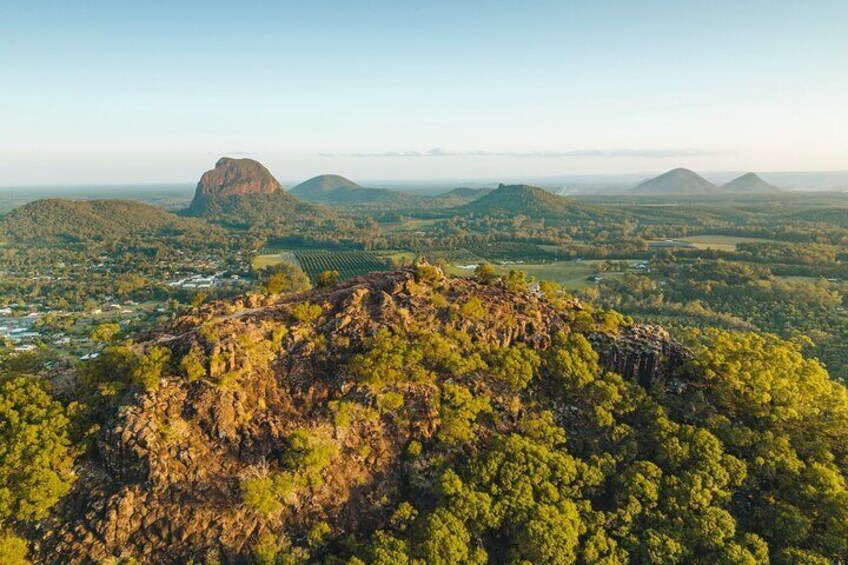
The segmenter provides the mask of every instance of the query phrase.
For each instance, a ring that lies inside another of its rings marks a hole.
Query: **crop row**
[[[387,270],[387,263],[371,252],[357,251],[301,250],[293,252],[304,271],[313,281],[321,273],[325,271],[339,271],[339,279],[347,279],[374,271]]]

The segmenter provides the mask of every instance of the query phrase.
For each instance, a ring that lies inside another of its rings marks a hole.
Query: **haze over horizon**
[[[282,181],[333,172],[355,179],[535,178],[573,174],[654,174],[678,166],[700,171],[819,171],[848,169],[848,82],[842,69],[848,67],[848,3],[831,0],[808,2],[616,2],[569,5],[559,2],[477,4],[472,2],[373,3],[368,11],[343,3],[245,2],[234,11],[229,3],[186,1],[178,5],[92,1],[83,6],[44,0],[4,7],[0,24],[0,66],[5,82],[0,94],[0,186],[18,185],[192,182],[221,155],[253,157],[267,165]]]

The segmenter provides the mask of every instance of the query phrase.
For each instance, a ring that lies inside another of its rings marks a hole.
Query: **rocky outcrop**
[[[403,453],[411,438],[426,440],[435,434],[440,422],[433,384],[410,382],[402,384],[404,418],[378,415],[375,393],[352,373],[348,360],[382,329],[409,336],[463,333],[476,343],[494,347],[522,343],[539,350],[549,346],[558,332],[572,332],[579,318],[585,327],[587,311],[577,299],[562,298],[555,304],[535,292],[509,293],[503,286],[447,277],[432,268],[426,281],[413,269],[367,275],[303,294],[275,298],[247,297],[235,303],[213,303],[159,331],[137,337],[143,347],[162,346],[170,348],[174,362],[158,388],[129,399],[100,430],[93,455],[80,465],[80,481],[45,524],[32,549],[42,563],[86,563],[131,556],[144,563],[202,562],[211,556],[225,563],[242,563],[264,533],[285,531],[300,540],[318,518],[338,525],[340,531],[353,532],[378,524],[385,505],[378,501],[396,496],[403,476]],[[241,502],[240,481],[278,470],[292,432],[301,429],[332,441],[338,451],[322,474],[320,488],[300,487],[289,493],[284,509],[265,517]],[[672,375],[688,354],[660,327],[633,325],[588,334],[605,367],[645,385]],[[181,372],[178,361],[192,351],[203,353],[205,376],[190,382]],[[338,417],[342,404],[370,414],[343,423]],[[509,399],[489,390],[497,402],[509,406]],[[490,387],[483,374],[472,387]]]
[[[618,374],[647,388],[656,380],[667,380],[673,377],[673,372],[691,359],[691,353],[671,338],[667,331],[660,326],[644,325],[635,325],[622,329],[618,335],[613,336],[597,332],[589,337],[594,347],[599,353],[602,362],[607,369]]]
[[[222,157],[216,164],[214,169],[204,172],[198,184],[190,209],[195,211],[203,209],[209,201],[216,198],[254,194],[270,194],[282,189],[281,185],[262,164],[254,160],[245,158],[241,159]]]

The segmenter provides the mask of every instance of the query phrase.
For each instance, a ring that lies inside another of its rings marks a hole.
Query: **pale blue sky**
[[[266,163],[279,178],[296,179],[330,171],[355,178],[487,178],[586,173],[654,172],[681,165],[701,170],[848,170],[848,3],[844,0],[772,1],[478,1],[260,2],[84,0],[76,1],[0,0],[0,184],[193,181],[221,155],[250,155]]]

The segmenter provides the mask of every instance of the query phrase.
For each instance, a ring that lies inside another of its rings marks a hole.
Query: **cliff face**
[[[395,335],[467,335],[476,344],[505,347],[519,342],[539,351],[549,346],[557,332],[571,332],[585,311],[579,301],[567,298],[556,305],[533,293],[509,293],[500,284],[482,285],[470,280],[446,278],[435,268],[436,277],[425,281],[412,270],[368,275],[308,293],[274,299],[252,296],[231,304],[214,304],[176,321],[171,327],[140,337],[142,348],[166,347],[173,360],[157,390],[139,393],[126,401],[98,435],[95,452],[81,466],[80,480],[45,528],[34,548],[43,562],[94,562],[114,556],[132,556],[146,563],[171,563],[216,556],[225,562],[242,562],[264,533],[286,531],[300,540],[318,519],[326,520],[342,531],[353,532],[379,527],[385,521],[383,499],[395,499],[402,485],[404,450],[411,439],[426,441],[440,428],[440,417],[432,385],[409,382],[396,389],[404,396],[403,419],[385,413],[340,423],[341,405],[375,413],[380,399],[351,369],[351,356],[368,348],[369,338],[389,329]],[[298,488],[289,493],[283,510],[263,517],[241,502],[240,483],[247,477],[261,476],[277,466],[293,432],[301,428],[336,445],[337,452],[323,471],[321,488]],[[688,354],[659,327],[627,326],[588,333],[606,368],[644,384],[669,376]],[[186,378],[183,359],[201,351],[202,375]],[[497,403],[514,406],[517,396],[489,391]],[[470,387],[482,390],[491,387],[482,373]]]
[[[214,198],[252,194],[270,194],[282,189],[281,185],[261,163],[251,159],[234,159],[223,156],[216,164],[214,169],[204,172],[198,184],[190,209],[195,210],[202,210],[208,202]]]

